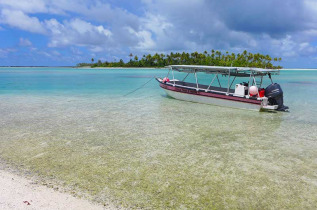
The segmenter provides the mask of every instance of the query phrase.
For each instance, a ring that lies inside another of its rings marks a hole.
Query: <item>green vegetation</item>
[[[283,59],[279,58],[274,58],[272,59],[269,55],[255,54],[246,51],[246,50],[241,53],[236,54],[227,52],[223,54],[219,51],[212,50],[210,55],[206,50],[204,53],[193,52],[193,53],[172,53],[166,55],[157,53],[153,55],[149,54],[144,56],[140,59],[135,54],[134,58],[132,53],[129,53],[130,61],[126,63],[121,59],[117,62],[118,61],[110,62],[103,62],[99,59],[97,63],[94,63],[94,58],[91,59],[92,63],[80,63],[76,65],[79,67],[87,66],[96,67],[163,67],[169,65],[199,65],[222,66],[246,66],[251,67],[266,68],[270,69],[275,68],[283,68],[280,66],[275,66],[270,62],[279,62]]]

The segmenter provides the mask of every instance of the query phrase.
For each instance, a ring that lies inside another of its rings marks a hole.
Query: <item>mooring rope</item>
[[[145,83],[139,87],[128,93],[124,95],[124,97],[129,95],[133,93],[142,88],[147,84],[153,79],[156,77],[154,75],[152,78]]]

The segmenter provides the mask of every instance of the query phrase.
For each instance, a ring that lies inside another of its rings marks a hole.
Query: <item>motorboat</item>
[[[236,67],[214,66],[192,65],[168,65],[169,72],[165,78],[155,78],[159,83],[160,87],[164,89],[168,96],[176,99],[193,102],[217,105],[222,106],[261,111],[287,111],[288,107],[283,104],[283,92],[280,85],[273,82],[272,75],[279,75],[280,70],[274,69],[268,69],[248,67]],[[203,73],[205,74],[203,78],[204,81],[209,80],[208,84],[199,83],[198,74],[201,75]],[[181,76],[181,72],[185,76],[181,80],[175,78],[175,74],[177,72],[177,76]],[[190,74],[194,75],[194,80],[190,81],[186,81]],[[265,87],[263,81],[267,78],[270,84]],[[225,85],[223,80],[224,77]]]

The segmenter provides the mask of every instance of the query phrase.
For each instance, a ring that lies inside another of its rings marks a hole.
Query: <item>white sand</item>
[[[112,206],[105,207],[90,203],[87,200],[79,199],[65,193],[58,192],[46,187],[41,185],[35,184],[25,178],[18,176],[6,171],[0,169],[0,209],[55,209],[77,209],[75,210],[84,209],[114,209],[114,207]]]

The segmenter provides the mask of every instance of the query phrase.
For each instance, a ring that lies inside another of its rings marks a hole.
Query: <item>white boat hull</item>
[[[166,89],[164,89],[169,96],[176,99],[193,102],[201,103],[210,104],[235,108],[253,110],[258,111],[261,109],[261,105],[257,104],[253,104],[236,101],[229,100],[217,98],[209,97],[198,95],[189,94],[180,92],[173,91]]]

